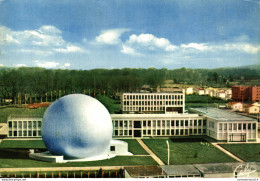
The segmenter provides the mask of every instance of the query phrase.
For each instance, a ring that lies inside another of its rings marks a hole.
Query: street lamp
[[[168,164],[169,166],[170,158],[170,149],[168,140],[166,140],[166,141],[168,148]]]

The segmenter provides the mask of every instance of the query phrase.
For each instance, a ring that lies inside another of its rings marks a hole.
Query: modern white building
[[[221,140],[229,142],[240,142],[257,141],[258,135],[258,125],[257,120],[249,117],[239,115],[228,111],[215,108],[190,108],[189,111],[195,113],[197,113],[204,116],[207,121],[207,135],[217,140]]]
[[[147,137],[152,137],[173,136],[177,136],[200,135],[206,135],[206,121],[203,117],[196,114],[110,114],[113,121],[113,137],[126,137],[135,138],[142,137],[140,138]]]
[[[121,104],[123,113],[184,113],[185,109],[185,97],[183,93],[123,93],[121,99]]]
[[[39,137],[43,136],[41,134],[42,118],[43,120],[42,116],[9,116],[8,119],[7,123],[8,129],[8,137]]]

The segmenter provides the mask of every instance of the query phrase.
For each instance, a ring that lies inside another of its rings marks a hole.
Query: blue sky
[[[147,68],[151,67],[172,69],[184,67],[189,68],[209,68],[228,67],[259,64],[260,44],[260,1],[256,0],[87,0],[0,0],[0,66],[7,66],[18,67],[22,66],[71,69],[120,68],[128,67],[133,68]]]

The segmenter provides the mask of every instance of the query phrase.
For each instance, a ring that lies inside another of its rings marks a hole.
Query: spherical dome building
[[[113,130],[112,125],[112,121],[109,113],[105,107],[97,100],[89,96],[80,94],[73,94],[62,97],[53,103],[46,111],[43,118],[42,131],[42,137],[45,144],[49,151],[54,155],[62,155],[66,158],[73,159],[71,158],[81,159],[79,158],[97,157],[102,154],[106,154],[106,152],[109,148]]]

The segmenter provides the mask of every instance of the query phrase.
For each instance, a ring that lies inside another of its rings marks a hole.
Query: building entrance
[[[141,130],[134,130],[134,137],[141,137]]]

